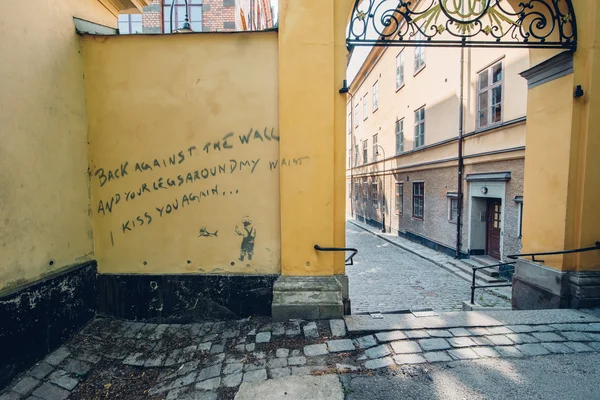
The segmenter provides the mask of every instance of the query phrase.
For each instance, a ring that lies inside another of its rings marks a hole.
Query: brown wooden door
[[[487,206],[487,254],[493,258],[500,259],[500,246],[501,224],[501,199],[488,199]]]

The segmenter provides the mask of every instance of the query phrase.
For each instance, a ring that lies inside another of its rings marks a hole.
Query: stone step
[[[332,319],[341,318],[344,314],[344,306],[342,298],[342,286],[338,280],[333,276],[311,277],[280,276],[274,284],[273,289],[272,317],[274,321],[282,321],[292,319]]]
[[[486,273],[487,270],[478,270],[476,276],[477,282],[482,282],[486,284],[506,283],[507,281],[500,277],[497,270],[492,274],[488,272]],[[471,281],[472,277],[472,271],[471,264],[465,261],[469,260],[460,260],[462,261],[453,262],[451,261],[447,263],[455,267],[457,271],[455,273],[460,272],[462,277],[468,281]]]

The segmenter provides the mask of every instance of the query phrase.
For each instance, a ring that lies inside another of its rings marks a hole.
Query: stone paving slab
[[[500,326],[504,324],[496,319],[482,312],[476,311],[471,312],[453,312],[441,313],[437,316],[427,317],[416,317],[411,314],[385,314],[383,319],[374,319],[366,315],[350,315],[344,317],[349,333],[389,331],[399,330],[404,331],[409,330],[438,329]]]
[[[546,325],[572,323],[599,323],[600,319],[594,316],[577,310],[567,309],[555,309],[553,310],[541,310],[485,311],[483,313],[498,321],[503,325]]]
[[[260,383],[242,384],[235,398],[237,400],[279,400],[283,399],[290,400],[303,400],[307,399],[316,400],[344,400],[344,393],[340,382],[337,376],[325,375],[323,376],[295,376],[285,377]]]

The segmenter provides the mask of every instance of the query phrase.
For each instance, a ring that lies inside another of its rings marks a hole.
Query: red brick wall
[[[162,33],[163,29],[163,24],[162,9],[161,0],[152,0],[150,5],[144,8],[142,17],[143,33]]]
[[[219,32],[226,31],[235,31],[235,2],[230,0],[204,0],[203,5],[203,31]],[[143,33],[163,33],[163,10],[161,0],[152,0],[150,6],[144,7],[143,14]]]

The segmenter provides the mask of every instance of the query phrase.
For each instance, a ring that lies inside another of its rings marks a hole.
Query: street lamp
[[[180,29],[175,30],[175,32],[173,30],[173,12],[176,0],[172,0],[171,8],[170,13],[170,32],[172,33],[188,33],[193,32],[190,25],[188,15],[188,8],[189,8],[187,0],[184,0],[185,6],[185,17],[183,27]]]
[[[384,149],[381,145],[377,144],[377,150],[378,148],[376,155],[379,155],[379,149],[381,149],[383,154],[383,193],[382,200],[383,198],[382,205],[382,233],[386,233],[385,212],[386,214],[386,200],[385,195],[386,191],[385,178],[385,162],[386,158]]]

